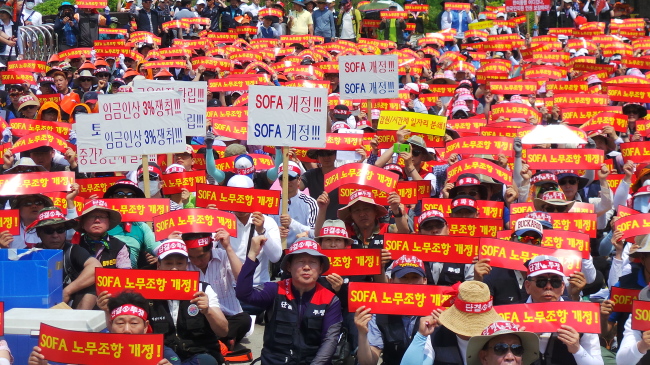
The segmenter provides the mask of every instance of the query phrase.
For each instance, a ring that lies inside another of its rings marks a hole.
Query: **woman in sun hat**
[[[504,364],[529,365],[539,359],[539,338],[535,333],[522,331],[519,326],[509,321],[497,321],[486,327],[479,336],[473,336],[469,341],[466,353],[467,365],[499,365]]]

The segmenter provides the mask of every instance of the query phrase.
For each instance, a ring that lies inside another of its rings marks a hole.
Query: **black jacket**
[[[137,26],[138,31],[145,31],[150,32],[156,35],[159,35],[160,28],[162,23],[162,19],[160,15],[157,10],[151,9],[150,13],[151,17],[151,25],[155,29],[151,29],[147,13],[143,8],[135,13]]]
[[[483,282],[490,288],[490,292],[494,299],[494,305],[499,305],[523,303],[527,300],[528,296],[524,287],[519,288],[519,284],[513,270],[501,268],[493,268],[489,275],[484,276]]]

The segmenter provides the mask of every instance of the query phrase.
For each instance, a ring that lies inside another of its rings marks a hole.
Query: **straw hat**
[[[108,230],[112,229],[119,225],[121,221],[121,215],[119,212],[108,207],[108,204],[103,200],[89,200],[84,204],[84,208],[82,214],[77,218],[80,223],[88,214],[94,211],[103,211],[108,213],[109,217],[109,226]]]
[[[522,357],[522,365],[529,365],[539,359],[539,339],[536,333],[521,331],[518,325],[508,321],[498,321],[491,324],[484,329],[481,334],[473,337],[469,340],[466,353],[468,365],[481,365],[481,361],[479,355],[480,352],[491,339],[498,336],[506,334],[513,334],[519,337],[521,344],[524,349],[524,353]]]
[[[493,300],[489,288],[485,283],[476,281],[466,281],[458,285],[453,285],[452,297],[447,301],[452,305],[439,315],[439,322],[448,329],[458,335],[471,337],[480,335],[485,328],[495,322],[505,320],[493,309]]]
[[[345,222],[351,219],[351,215],[350,211],[353,205],[359,202],[363,202],[368,203],[374,205],[377,214],[377,218],[383,217],[388,214],[387,209],[381,205],[377,204],[374,200],[371,192],[364,190],[356,190],[351,194],[350,198],[350,202],[344,207],[338,210],[338,218]]]
[[[565,212],[567,212],[571,209],[575,202],[573,201],[567,201],[565,194],[561,191],[547,191],[543,193],[542,198],[535,198],[533,203],[535,210],[544,211],[543,207],[546,205],[562,206],[566,206]]]

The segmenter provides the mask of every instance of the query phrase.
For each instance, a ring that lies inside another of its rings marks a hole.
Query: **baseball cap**
[[[299,166],[294,162],[289,160],[288,165],[288,172],[289,176],[293,177],[297,177],[301,175],[301,171]],[[278,176],[280,176],[283,172],[283,165],[280,165],[278,169]]]
[[[83,99],[85,104],[86,103],[90,102],[93,103],[97,103],[98,99],[98,93],[94,91],[90,91],[85,93],[84,94]]]
[[[563,268],[562,264],[556,257],[545,255],[540,255],[535,257],[529,262],[528,267],[528,277],[533,277],[544,274],[555,274],[564,277]]]
[[[169,239],[161,244],[158,248],[157,251],[158,256],[161,260],[168,256],[172,254],[180,254],[188,258],[187,248],[185,242],[181,240],[177,239]]]
[[[348,118],[351,114],[351,112],[348,106],[344,105],[336,105],[333,110],[334,118],[337,120],[347,120]]]
[[[178,164],[172,164],[166,168],[165,173],[166,174],[177,173],[181,173],[186,171],[184,167],[182,165]]]
[[[424,212],[419,216],[417,221],[418,225],[419,226],[420,226],[426,222],[434,220],[438,220],[446,223],[446,221],[442,212],[438,210],[432,209],[433,210],[428,210]]]
[[[468,209],[476,212],[478,211],[477,206],[477,200],[472,197],[468,195],[459,195],[453,199],[451,203],[452,209],[451,213],[455,213],[463,209]]]
[[[550,214],[546,212],[540,211],[534,211],[529,213],[528,213],[525,218],[535,219],[536,220],[541,223],[543,227],[549,229],[553,229],[553,220]]]
[[[148,165],[148,170],[150,174],[152,174],[157,177],[161,176],[162,174],[162,170],[157,164],[151,163]],[[142,176],[144,171],[142,165],[137,171],[137,175],[138,177]]]
[[[535,219],[529,218],[521,218],[516,221],[514,225],[513,230],[516,235],[521,235],[527,232],[531,232],[532,231],[537,233],[541,236],[543,236],[543,227],[541,223]]]
[[[247,176],[252,179],[255,171],[254,162],[253,158],[246,154],[243,154],[236,157],[234,161],[234,167],[236,175],[243,175]]]
[[[394,261],[391,267],[392,276],[397,278],[401,278],[410,273],[415,273],[425,278],[425,273],[423,261],[418,258],[412,255],[404,255]]]

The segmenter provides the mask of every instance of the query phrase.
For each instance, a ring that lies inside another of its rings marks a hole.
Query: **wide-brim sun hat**
[[[505,321],[498,321],[486,327],[480,335],[474,336],[469,340],[466,351],[467,361],[467,365],[482,365],[479,353],[491,339],[500,335],[511,334],[519,337],[521,344],[524,349],[524,353],[522,357],[522,365],[529,365],[539,359],[539,338],[535,333],[531,332],[521,331],[517,325],[511,322]]]
[[[77,218],[80,223],[88,214],[94,211],[100,211],[107,212],[109,217],[109,226],[108,231],[114,228],[121,223],[121,215],[119,212],[108,207],[108,204],[103,200],[94,199],[96,200],[92,200],[86,201],[82,214]]]
[[[471,337],[480,335],[485,328],[495,322],[505,320],[493,309],[493,300],[489,288],[485,283],[476,281],[465,281],[459,285],[451,287],[458,292],[452,292],[452,297],[449,301],[452,305],[440,314],[438,322],[457,335]]]
[[[345,222],[351,219],[351,207],[360,202],[367,203],[373,205],[377,214],[377,218],[383,217],[388,214],[387,210],[384,206],[377,204],[372,196],[371,192],[364,190],[357,190],[351,194],[349,203],[345,206],[339,209],[337,215],[339,219]]]

